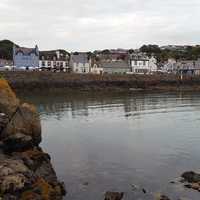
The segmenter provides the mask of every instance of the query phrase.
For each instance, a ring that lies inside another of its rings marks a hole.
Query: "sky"
[[[37,44],[41,50],[60,49],[65,49],[69,51],[87,51],[110,48],[138,48],[144,44],[156,44],[160,45],[175,44],[182,45],[186,44],[191,45],[196,44],[200,44],[200,0],[0,0],[0,40],[5,39],[9,39],[22,46],[31,47]]]

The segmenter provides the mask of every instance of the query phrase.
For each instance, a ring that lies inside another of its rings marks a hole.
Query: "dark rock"
[[[84,186],[88,186],[90,184],[88,182],[84,182],[83,185]]]
[[[184,187],[191,189],[192,188],[191,184],[185,184]]]
[[[106,192],[105,197],[105,199],[103,200],[122,200],[124,195],[124,194],[122,191],[121,193],[117,192]]]
[[[159,200],[170,200],[168,196],[158,193],[154,196],[157,197],[154,199]]]
[[[6,193],[4,194],[10,193],[12,194],[21,190],[26,186],[26,187],[31,185],[34,180],[35,177],[34,177],[32,172],[25,166],[21,160],[20,160],[7,159],[0,162],[0,187],[1,193]]]
[[[6,194],[5,196],[4,194],[3,200],[18,200],[16,196],[10,194]]]
[[[143,187],[142,191],[145,195],[147,192]]]
[[[32,137],[30,136],[25,135],[20,133],[16,133],[18,134],[8,136],[8,137],[3,140],[3,148],[5,152],[15,152],[22,151],[33,148],[34,147]]]
[[[66,191],[64,182],[60,182],[59,184],[61,191],[61,193],[64,197],[67,193],[67,191]]]
[[[16,156],[20,157],[29,168],[36,173],[36,171],[40,171],[41,166],[45,168],[48,168],[43,165],[45,162],[46,164],[51,166],[50,161],[50,156],[39,149],[40,148],[35,147],[35,148],[25,151],[20,154],[18,153],[17,155],[15,152],[15,156]],[[56,173],[54,171],[50,171],[54,174]],[[48,169],[47,171],[50,172]],[[48,174],[50,175],[52,173]],[[41,173],[40,174],[41,176]]]
[[[174,181],[170,181],[171,184],[175,184],[177,182]]]
[[[35,171],[35,175],[39,176],[37,177],[41,177],[45,180],[51,183],[57,182],[57,178],[54,170],[52,167],[52,166],[49,161],[48,162],[44,162],[38,167],[37,168]]]
[[[159,200],[170,200],[167,196],[163,195],[161,195]]]
[[[198,174],[192,171],[188,171],[190,172],[186,172],[181,175],[182,178],[184,178],[184,180],[190,183],[195,183],[200,182],[200,174]]]

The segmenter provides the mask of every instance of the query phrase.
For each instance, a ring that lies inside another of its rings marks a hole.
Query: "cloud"
[[[30,0],[0,0],[0,39],[10,39],[24,46],[33,46],[37,43],[41,49],[48,49],[63,48],[70,51],[79,50],[90,50],[110,48],[135,48],[145,43],[170,44],[196,44],[200,42],[199,36],[200,30],[198,19],[200,16],[199,12],[200,4],[200,0],[170,0],[166,1],[154,0],[116,0],[114,1],[102,0]]]

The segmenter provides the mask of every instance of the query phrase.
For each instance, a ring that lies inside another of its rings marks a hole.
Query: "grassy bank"
[[[127,90],[167,90],[165,91],[174,90],[200,90],[200,76],[194,77],[185,77],[181,81],[179,76],[171,75],[102,75],[104,76],[87,74],[86,75],[78,74],[57,73],[49,72],[28,72],[24,71],[16,72],[7,71],[5,72],[0,72],[0,77],[3,77],[8,80],[13,89],[22,90],[52,89],[59,88],[75,89],[84,90],[112,90],[116,89]]]

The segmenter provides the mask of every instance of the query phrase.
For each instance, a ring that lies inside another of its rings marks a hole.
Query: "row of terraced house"
[[[159,63],[159,68],[156,58],[153,56],[148,56],[145,54],[138,51],[130,51],[122,49],[115,49],[99,51],[89,52],[75,52],[69,53],[64,50],[43,51],[39,51],[37,44],[34,48],[13,47],[13,60],[0,59],[0,71],[2,66],[12,66],[16,69],[48,70],[53,71],[64,71],[70,73],[78,73],[85,74],[89,73],[96,74],[105,74],[103,73],[112,74],[150,74],[158,72],[167,73],[181,74],[196,75],[200,75],[200,59],[196,60],[180,60],[170,59],[164,63]]]
[[[157,71],[157,60],[153,56],[149,57],[143,53],[138,52],[136,53],[130,53],[126,50],[121,49],[113,50],[95,51],[94,53],[82,52],[78,52],[68,53],[64,50],[46,51],[39,51],[38,45],[34,48],[30,48],[18,47],[13,46],[13,65],[16,68],[37,69],[46,70],[63,70],[67,72],[78,73],[86,73],[101,74],[105,73],[112,74],[132,74],[136,73],[141,74],[146,74],[153,73]]]

